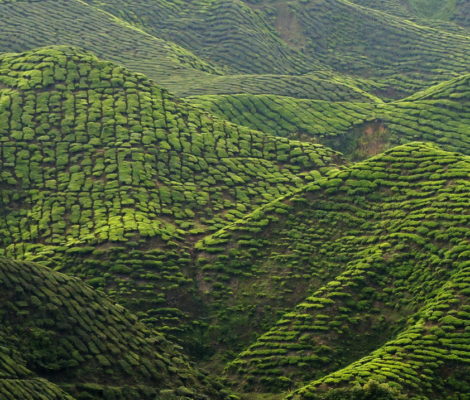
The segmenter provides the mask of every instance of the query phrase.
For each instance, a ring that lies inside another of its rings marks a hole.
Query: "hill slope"
[[[68,47],[39,49],[28,53],[3,55],[0,59],[0,131],[2,135],[1,176],[3,205],[0,222],[1,241],[5,255],[42,262],[88,279],[91,283],[108,289],[135,310],[153,314],[156,321],[160,318],[159,308],[172,315],[186,301],[194,308],[195,296],[190,295],[194,271],[188,269],[190,237],[216,230],[247,212],[323,174],[328,167],[342,161],[337,153],[322,146],[278,138],[237,126],[196,110],[170,96],[143,76]],[[182,295],[186,300],[176,301]]]
[[[146,1],[136,8],[126,0],[116,2],[97,2],[96,5],[140,25],[153,34],[164,37],[217,62],[236,67],[238,63],[246,63],[239,70],[243,72],[258,73],[262,72],[281,73],[292,72],[285,69],[281,71],[278,67],[289,54],[287,50],[278,50],[280,41],[288,44],[287,49],[301,49],[302,58],[310,63],[310,70],[318,69],[312,62],[319,61],[338,71],[369,76],[377,76],[420,73],[424,76],[444,72],[464,72],[468,67],[468,51],[470,47],[470,38],[429,29],[343,0],[306,2],[294,1],[286,2],[257,1],[253,11],[241,1],[218,0],[214,2],[203,0],[194,0],[182,7],[166,1]],[[266,31],[271,33],[271,41],[266,39]],[[256,68],[260,63],[265,66],[260,70]],[[265,45],[267,49],[260,49],[260,44]],[[303,64],[292,58],[302,68]]]
[[[469,3],[465,0],[449,0],[445,1],[427,0],[389,0],[385,1],[371,0],[354,0],[355,3],[404,17],[409,18],[420,18],[419,22],[432,26],[445,27],[438,21],[451,21],[464,27],[469,27]]]
[[[469,304],[466,279],[469,260],[469,189],[470,166],[468,157],[442,151],[426,144],[410,143],[340,171],[310,185],[296,194],[269,204],[246,218],[197,243],[199,268],[204,271],[206,296],[218,305],[216,318],[244,331],[259,327],[262,319],[269,323],[268,309],[271,316],[294,302],[296,306],[284,313],[271,329],[262,335],[230,364],[229,374],[245,390],[284,390],[316,378],[316,382],[297,394],[306,398],[317,388],[322,389],[367,383],[370,379],[388,383],[407,396],[418,395],[434,399],[448,398],[468,389],[470,382],[458,374],[469,369],[467,324]],[[231,312],[238,306],[244,318]],[[450,384],[442,388],[445,378]]]
[[[183,396],[194,399],[225,398],[224,394],[202,374],[193,368],[181,354],[179,348],[172,345],[159,333],[150,331],[131,314],[122,307],[114,304],[78,280],[31,263],[22,263],[0,259],[0,280],[2,289],[0,338],[2,345],[8,347],[9,357],[4,355],[5,347],[2,348],[0,391],[1,398],[16,399],[73,399],[44,380],[30,377],[23,365],[36,373],[59,385],[78,399],[153,399],[157,396]]]
[[[417,140],[434,142],[446,149],[470,154],[468,127],[470,123],[470,75],[467,74],[431,87],[402,100],[389,103],[378,102],[372,103],[319,101],[267,95],[201,96],[187,98],[194,104],[235,123],[281,136],[293,137],[322,143],[342,152],[351,158],[364,158],[378,153],[391,146]]]
[[[103,58],[123,65],[137,72],[141,72],[155,79],[169,79],[174,82],[175,76],[183,78],[188,75],[193,79],[201,78],[209,73],[218,73],[217,69],[199,58],[189,51],[175,44],[150,35],[138,28],[105,12],[89,6],[84,1],[74,0],[7,1],[1,0],[0,5],[0,52],[19,52],[31,50],[42,46],[55,45],[76,46],[92,52]]]
[[[291,96],[299,90],[312,99],[319,90],[309,90],[309,86],[326,84],[343,91],[342,79],[348,85],[351,74],[372,80],[365,87],[384,97],[399,98],[430,85],[469,71],[470,38],[466,32],[453,33],[420,25],[405,19],[343,0],[307,2],[294,0],[289,2],[265,1],[249,4],[236,0],[193,0],[189,2],[143,1],[137,3],[124,0],[109,2],[81,1],[77,0],[53,2],[46,0],[33,2],[17,1],[0,1],[0,27],[1,51],[25,51],[35,47],[49,45],[75,45],[94,52],[99,56],[123,64],[132,69],[146,74],[178,95],[217,94],[243,93],[240,89],[240,81],[253,94],[277,94]],[[334,74],[326,82],[318,81],[317,74]]]

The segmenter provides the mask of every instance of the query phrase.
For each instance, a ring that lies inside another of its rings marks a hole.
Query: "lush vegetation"
[[[376,154],[389,147],[415,140],[419,140],[436,143],[449,150],[459,151],[465,154],[470,154],[470,141],[468,133],[470,122],[470,75],[467,74],[424,90],[410,97],[398,101],[387,103],[379,101],[366,103],[349,101],[345,102],[299,99],[269,95],[244,95],[206,96],[190,97],[189,101],[201,108],[208,109],[222,117],[236,123],[271,134],[322,143],[342,152],[353,159],[363,158]]]
[[[276,198],[322,175],[328,166],[342,161],[338,154],[326,147],[270,136],[234,125],[193,109],[152,84],[147,78],[68,47],[53,47],[21,54],[7,54],[0,58],[0,132],[2,136],[1,173],[3,207],[0,222],[2,252],[10,257],[39,261],[85,278],[96,287],[107,287],[114,296],[161,327],[167,321],[174,326],[182,314],[179,307],[192,308],[197,299],[187,294],[193,287],[193,272],[187,270],[191,257],[187,241],[193,236],[219,229],[228,221],[237,219],[258,206]],[[175,296],[184,296],[190,305],[167,306]]]
[[[469,168],[469,157],[442,151],[428,145],[413,143],[398,147],[311,184],[296,194],[272,203],[235,224],[199,242],[196,246],[200,252],[198,263],[213,285],[207,288],[207,296],[216,297],[224,310],[234,303],[249,308],[266,304],[278,310],[293,302],[297,303],[296,307],[283,314],[270,330],[263,334],[229,365],[229,372],[244,390],[285,390],[303,381],[314,381],[294,394],[295,398],[312,398],[309,393],[331,387],[363,385],[370,381],[386,382],[402,395],[449,399],[470,388],[468,378],[462,371],[468,371],[470,360],[468,349],[468,302]],[[263,315],[250,313],[245,327],[256,325]],[[222,318],[232,318],[229,311]]]
[[[17,400],[468,400],[470,391],[470,68],[469,2],[465,0],[56,0],[0,0],[0,399]]]
[[[159,333],[149,330],[133,315],[76,279],[32,263],[22,263],[0,259],[1,303],[1,322],[0,337],[2,342],[0,372],[0,397],[7,399],[73,399],[65,391],[78,399],[117,399],[124,400],[165,398],[210,399],[227,397],[220,385],[210,381],[207,376],[193,368],[177,347],[171,344]],[[61,389],[49,382],[55,382]],[[47,377],[48,381],[38,377]]]
[[[470,40],[466,31],[449,32],[446,26],[430,27],[419,21],[413,22],[344,0],[314,1],[295,0],[287,2],[264,0],[253,3],[236,0],[194,0],[190,1],[144,0],[137,2],[126,1],[63,0],[19,1],[2,0],[0,4],[0,51],[19,52],[46,45],[74,45],[94,52],[99,56],[122,64],[136,71],[144,73],[180,96],[207,94],[274,94],[297,97],[323,98],[333,91],[335,101],[361,96],[350,84],[385,97],[398,98],[467,71],[470,51]],[[455,14],[467,19],[466,12]]]

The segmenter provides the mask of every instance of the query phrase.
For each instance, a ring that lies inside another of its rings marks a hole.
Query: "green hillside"
[[[315,381],[295,394],[295,398],[316,398],[313,393],[331,388],[350,387],[373,380],[386,383],[408,398],[433,399],[457,399],[459,393],[467,393],[470,386],[469,375],[468,330],[470,305],[468,297],[469,234],[469,192],[470,164],[467,156],[445,152],[427,144],[411,143],[352,166],[309,185],[295,194],[270,204],[198,243],[198,263],[213,285],[206,287],[207,297],[218,297],[220,310],[228,310],[235,304],[245,310],[242,330],[257,324],[263,314],[249,311],[269,307],[272,315],[295,300],[297,305],[284,314],[272,327],[230,363],[228,373],[243,390],[285,390],[311,380]],[[234,324],[237,317],[228,311],[220,317]]]
[[[56,1],[46,0],[32,1],[22,0],[16,1],[0,0],[0,52],[20,52],[34,49],[38,47],[52,45],[63,45],[76,46],[92,52],[104,59],[118,63],[156,79],[169,79],[173,81],[189,75],[193,79],[204,77],[210,73],[218,73],[216,68],[199,58],[189,51],[175,44],[150,35],[124,21],[98,9],[90,7],[82,0],[62,0]]]
[[[364,6],[376,9],[407,18],[419,18],[420,23],[432,25],[438,24],[439,27],[447,27],[443,24],[439,24],[439,21],[447,21],[452,22],[467,28],[469,27],[469,3],[465,0],[447,0],[443,1],[429,0],[388,0],[384,1],[380,0],[353,0],[353,2]],[[447,28],[452,28],[449,24]]]
[[[36,376],[30,371],[17,359],[11,359],[11,350],[3,346],[0,349],[0,393],[3,398],[10,399],[21,399],[44,400],[74,400],[71,396],[52,383]]]
[[[220,386],[211,383],[206,376],[192,367],[180,352],[180,348],[169,343],[161,334],[149,330],[124,308],[113,303],[78,280],[31,263],[22,263],[0,259],[0,278],[2,293],[0,339],[1,343],[0,384],[0,396],[5,399],[61,399],[72,400],[71,396],[67,395],[55,385],[33,375],[45,377],[59,386],[77,399],[149,399],[162,398],[213,399],[226,397]]]
[[[132,70],[143,73],[179,96],[210,94],[272,94],[325,100],[333,92],[332,99],[336,101],[367,97],[359,88],[385,98],[398,98],[468,71],[470,48],[470,38],[465,31],[454,33],[424,25],[343,0],[325,1],[263,1],[251,4],[236,0],[193,0],[189,2],[149,1],[130,2],[126,0],[112,1],[40,1],[0,1],[0,52],[18,52],[49,45],[73,45],[93,52],[98,56],[124,65]]]
[[[433,142],[449,150],[470,154],[470,144],[468,130],[470,123],[470,76],[468,74],[429,88],[405,99],[389,103],[378,102],[372,103],[323,101],[300,99],[268,95],[202,96],[187,98],[194,104],[238,124],[279,136],[290,137],[322,143],[342,152],[351,158],[364,158],[378,153],[389,147],[415,140]]]
[[[194,287],[194,272],[187,267],[191,259],[189,248],[192,237],[219,229],[226,223],[322,175],[330,166],[341,162],[341,157],[333,151],[320,145],[287,140],[236,126],[196,110],[169,95],[142,76],[69,47],[53,47],[20,54],[8,54],[0,57],[0,109],[2,208],[0,223],[2,251],[7,256],[41,262],[85,278],[93,285],[107,288],[109,292],[136,311],[141,311],[159,326],[170,324],[181,329],[179,308],[197,309],[197,296],[190,294]]]
[[[237,68],[240,72],[259,73],[307,72],[304,63],[287,50],[301,51],[302,59],[307,61],[310,69],[317,69],[315,62],[325,64],[338,71],[368,76],[386,76],[419,72],[423,75],[438,75],[447,72],[464,72],[468,67],[468,51],[470,47],[470,38],[437,31],[424,27],[341,0],[327,1],[260,1],[255,3],[252,9],[242,2],[233,0],[193,0],[189,2],[145,1],[137,6],[126,0],[115,2],[96,2],[97,6],[140,26],[152,34],[175,42],[204,58],[210,59],[219,64]],[[296,64],[296,70],[289,69],[286,55]]]
[[[146,32],[173,42],[193,51],[201,57],[239,72],[260,74],[265,73],[277,74],[302,73],[319,68],[321,63],[305,56],[280,38],[272,28],[267,16],[252,9],[242,1],[226,0],[210,1],[206,0],[174,1],[163,0],[153,1],[145,0],[137,3],[126,0],[104,2],[91,0],[86,1],[91,4],[104,9],[135,25],[142,27]]]
[[[459,0],[0,0],[0,400],[470,400],[470,1]]]

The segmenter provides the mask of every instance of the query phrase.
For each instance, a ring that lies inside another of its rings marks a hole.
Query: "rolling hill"
[[[171,344],[159,333],[149,330],[124,308],[114,304],[79,280],[34,264],[0,259],[0,276],[2,292],[0,337],[2,345],[0,371],[0,397],[7,399],[20,399],[64,400],[83,399],[137,399],[173,398],[204,399],[225,398],[229,395],[220,386],[210,382],[206,376],[193,368],[181,353],[181,349]]]
[[[386,98],[399,98],[468,71],[470,42],[467,32],[450,32],[427,26],[343,0],[306,2],[299,1],[279,2],[263,1],[251,4],[236,0],[193,0],[189,2],[147,1],[131,2],[125,1],[40,1],[0,1],[0,52],[18,52],[49,45],[72,45],[91,51],[101,57],[124,65],[132,70],[144,73],[179,96],[210,94],[273,94],[313,98],[319,93],[321,100],[332,86],[340,94],[352,83],[360,88]],[[326,85],[326,89],[308,89],[313,85],[321,87]],[[317,79],[327,75],[326,81]]]
[[[0,132],[2,136],[2,151],[0,160],[2,189],[1,240],[5,256],[44,262],[49,266],[83,277],[96,286],[109,288],[110,293],[136,311],[142,312],[160,326],[170,324],[181,329],[179,307],[197,308],[197,296],[191,295],[195,274],[189,267],[191,237],[219,229],[226,223],[322,175],[330,166],[342,162],[342,156],[324,146],[279,138],[234,125],[194,109],[185,103],[172,97],[143,76],[69,47],[52,47],[25,53],[0,55]]]
[[[449,0],[445,1],[425,0],[389,0],[385,1],[375,0],[354,0],[353,2],[367,7],[376,9],[400,16],[410,19],[415,18],[419,18],[419,22],[432,25],[442,21],[449,21],[466,28],[469,28],[469,3],[465,0]],[[437,26],[446,28],[442,23]],[[456,29],[453,27],[447,26],[447,28]]]
[[[196,96],[188,98],[193,104],[238,124],[283,137],[300,138],[305,141],[319,142],[340,151],[351,159],[358,159],[368,157],[392,146],[416,140],[436,143],[448,150],[470,154],[468,127],[470,123],[470,75],[466,74],[426,89],[402,100],[386,103],[378,101],[366,103],[360,102],[343,102],[301,99],[269,95],[252,95]]]
[[[23,400],[468,400],[470,389],[470,42],[467,0],[137,0],[0,0],[0,399]]]
[[[467,156],[447,152],[423,143],[409,143],[395,148],[308,185],[294,194],[270,204],[196,244],[199,265],[207,277],[205,290],[208,297],[217,299],[218,317],[232,327],[238,325],[241,332],[259,324],[269,308],[271,316],[289,304],[296,303],[267,331],[230,363],[228,373],[243,390],[285,390],[311,380],[310,384],[294,393],[294,398],[321,398],[326,389],[352,387],[374,381],[384,383],[408,398],[449,399],[467,391],[470,386],[466,372],[470,365],[468,346],[469,302],[468,298],[469,234],[469,160]],[[229,311],[237,306],[243,311],[239,315]]]

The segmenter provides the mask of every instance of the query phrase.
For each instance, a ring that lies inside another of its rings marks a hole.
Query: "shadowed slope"
[[[3,345],[9,348],[10,354],[16,361],[3,357],[0,371],[12,378],[19,370],[19,378],[29,374],[16,363],[20,361],[39,376],[43,375],[80,399],[153,399],[157,396],[184,396],[194,399],[225,398],[204,375],[194,369],[180,353],[180,348],[171,344],[159,333],[147,330],[135,317],[120,306],[114,304],[78,280],[31,263],[21,263],[0,259],[1,301],[1,320],[0,339]],[[0,395],[4,398],[24,399],[28,398],[55,399],[70,399],[43,380],[33,378],[22,382],[18,388],[8,396],[8,384],[0,375]],[[14,388],[14,379],[10,388]],[[31,392],[31,398],[25,392]],[[8,368],[3,367],[6,361]]]

